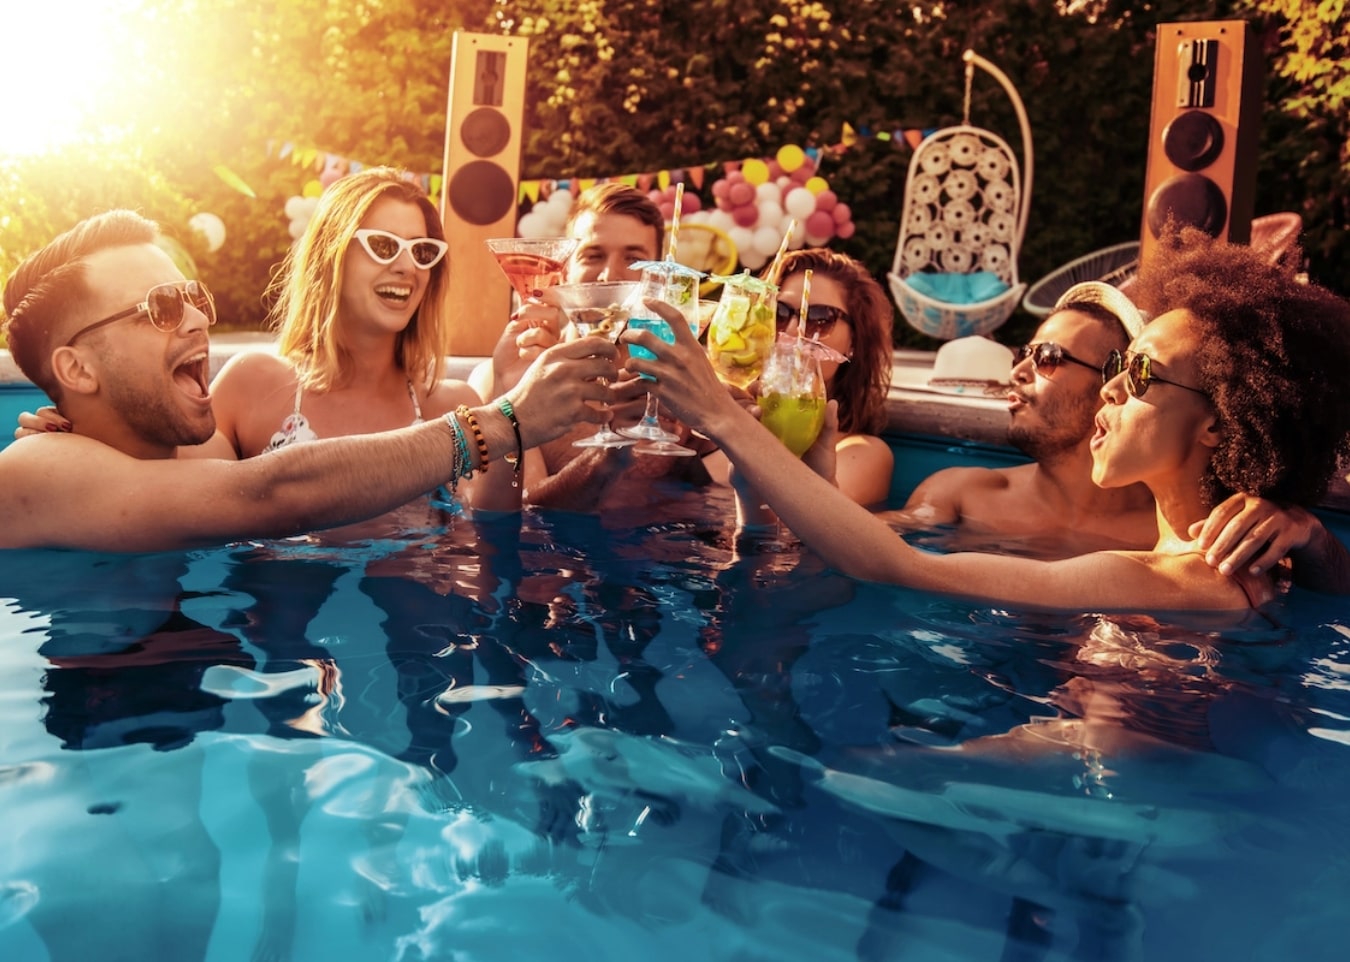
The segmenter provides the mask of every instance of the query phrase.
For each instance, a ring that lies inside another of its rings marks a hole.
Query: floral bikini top
[[[314,441],[320,439],[311,427],[307,419],[301,412],[301,403],[303,395],[303,381],[298,381],[293,412],[285,417],[279,431],[274,433],[264,452],[275,451],[293,444]],[[413,385],[410,378],[407,382],[408,393],[413,406],[414,418],[411,424],[418,424],[424,421],[421,408]]]

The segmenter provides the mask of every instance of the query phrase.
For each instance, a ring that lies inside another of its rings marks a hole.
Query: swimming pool
[[[789,543],[736,543],[726,526],[731,504],[673,495],[662,520],[536,515],[381,542],[334,546],[305,541],[241,544],[201,552],[121,557],[62,552],[5,552],[0,570],[0,959],[586,960],[1075,959],[1337,959],[1349,880],[1350,624],[1344,603],[1296,594],[1281,625],[1137,617],[1031,615],[854,582],[831,573]],[[937,463],[1011,457],[1000,450],[911,438],[897,440],[902,487]]]

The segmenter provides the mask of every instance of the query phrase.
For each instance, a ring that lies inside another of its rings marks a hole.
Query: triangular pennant
[[[904,141],[909,145],[911,149],[916,149],[923,139],[924,135],[923,131],[912,128],[904,130]]]
[[[541,181],[537,180],[526,180],[520,182],[518,203],[522,202],[526,199],[530,200],[532,204],[538,202],[541,188]]]
[[[659,188],[663,191],[670,186],[671,182],[670,170],[660,170],[657,175],[657,183]]]
[[[705,178],[705,169],[701,166],[689,168],[687,173],[691,182],[696,190],[701,190],[703,186]]]
[[[646,173],[637,175],[637,188],[645,192],[651,189],[653,181],[653,175],[649,173]]]
[[[637,188],[638,175],[634,174],[626,174],[617,178],[618,181],[630,187]]]

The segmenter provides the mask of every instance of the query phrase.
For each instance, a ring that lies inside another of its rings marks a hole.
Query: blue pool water
[[[250,543],[197,552],[120,557],[60,552],[4,552],[0,570],[0,960],[354,960],[668,960],[1341,959],[1343,909],[1350,894],[1350,612],[1342,601],[1295,593],[1278,623],[1029,614],[850,582],[788,543],[736,543],[727,499],[674,499],[661,518],[538,515],[365,544]],[[1002,450],[908,439],[896,446],[902,486],[953,460],[1005,463]]]

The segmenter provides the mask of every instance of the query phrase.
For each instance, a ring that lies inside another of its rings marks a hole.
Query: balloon
[[[301,217],[305,207],[304,198],[297,195],[287,199],[284,208],[285,215],[290,219],[295,219]]]
[[[805,181],[804,185],[807,190],[818,195],[822,192],[828,189],[828,183],[824,178],[817,176],[812,176]]]
[[[759,212],[758,208],[752,205],[735,207],[732,212],[732,216],[736,224],[743,228],[748,228],[754,226],[759,217]]]
[[[832,191],[827,189],[820,192],[815,195],[815,209],[823,211],[832,211],[838,202],[837,195]]]
[[[782,192],[776,183],[769,182],[759,185],[756,189],[756,203],[761,204],[767,202],[771,202],[775,204],[781,204]]]
[[[702,209],[702,203],[698,195],[686,190],[683,196],[682,201],[683,213],[688,214],[698,212]]]
[[[783,205],[787,213],[799,221],[805,220],[817,207],[817,197],[805,188],[798,187],[791,190],[784,196]]]
[[[853,236],[856,230],[856,224],[851,220],[836,226],[836,236],[841,239],[847,239]]]
[[[732,208],[738,208],[754,202],[756,195],[754,187],[743,181],[730,185],[726,198]]]
[[[299,239],[304,232],[307,225],[305,221],[294,219],[288,223],[288,232],[293,239]]]
[[[851,219],[851,210],[848,204],[842,203],[838,203],[830,213],[835,224],[841,224]]]
[[[726,197],[730,185],[728,180],[724,179],[719,179],[712,184],[712,192],[715,199],[719,201]]]
[[[753,249],[767,258],[773,256],[776,252],[782,239],[782,232],[775,227],[763,226],[754,231],[752,245]]]
[[[742,252],[750,250],[753,246],[753,232],[747,228],[736,226],[727,232],[732,241],[735,245],[738,252]]]
[[[302,189],[302,196],[307,197],[319,197],[322,193],[324,189],[323,185],[316,179],[311,179],[305,183]]]
[[[778,163],[785,172],[791,173],[801,167],[806,157],[801,147],[794,144],[782,146],[777,152],[776,159]]]
[[[752,270],[758,270],[768,261],[769,256],[752,247],[748,248],[742,248],[738,245],[738,252],[740,261],[743,266]]]
[[[808,232],[804,236],[805,245],[813,248],[826,246],[831,238],[828,235],[824,236],[814,235]]]
[[[223,245],[226,235],[226,230],[223,222],[215,213],[199,212],[191,217],[188,222],[189,226],[206,239],[208,252],[215,252]]]
[[[664,221],[668,223],[673,220],[674,208],[673,202],[669,201],[662,201],[658,206]]]
[[[768,226],[777,228],[781,225],[785,228],[783,207],[774,202],[763,202],[757,205],[759,226]]]
[[[757,159],[745,160],[742,166],[742,174],[747,182],[756,186],[765,182],[769,177],[769,167],[763,160]]]
[[[520,217],[517,227],[517,234],[522,237],[528,237],[547,236],[547,226],[542,217],[533,210]]]
[[[826,240],[833,235],[835,228],[835,222],[828,212],[816,211],[807,218],[804,225],[808,238],[825,238]]]

